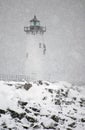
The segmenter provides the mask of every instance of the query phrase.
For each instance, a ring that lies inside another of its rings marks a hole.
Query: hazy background
[[[75,82],[80,81],[84,82],[85,80],[85,0],[0,0],[0,73],[7,74],[24,74],[24,63],[26,54],[25,49],[26,51],[26,39],[27,37],[24,31],[24,26],[28,25],[29,24],[29,20],[33,18],[33,17],[35,13],[40,21],[41,21],[42,25],[46,25],[47,29],[47,31],[45,35],[45,42],[47,46],[47,50],[49,55],[49,59],[51,59],[50,65],[53,70],[51,74],[52,77],[54,74],[54,79],[57,80],[62,80],[73,81]]]

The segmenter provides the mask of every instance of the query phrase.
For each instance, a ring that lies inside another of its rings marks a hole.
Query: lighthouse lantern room
[[[24,27],[24,31],[27,33],[29,33],[34,34],[34,35],[38,33],[43,34],[44,34],[45,31],[46,33],[46,27],[41,26],[40,23],[40,22],[34,14],[34,18],[31,20],[30,21],[30,26]]]

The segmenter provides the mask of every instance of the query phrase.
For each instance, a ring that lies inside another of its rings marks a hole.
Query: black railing
[[[30,77],[27,75],[20,75],[16,74],[18,75],[6,74],[0,74],[0,80],[9,81],[30,81]]]

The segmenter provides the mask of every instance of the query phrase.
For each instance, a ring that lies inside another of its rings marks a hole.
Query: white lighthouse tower
[[[24,27],[24,31],[26,32],[27,36],[27,45],[26,52],[25,67],[25,74],[29,76],[31,80],[37,80],[44,79],[44,75],[45,75],[44,71],[44,67],[46,52],[46,45],[44,41],[44,32],[46,32],[46,27],[44,27],[40,25],[40,21],[38,20],[36,16],[33,16],[35,17],[31,20],[30,21],[30,25],[26,27]]]

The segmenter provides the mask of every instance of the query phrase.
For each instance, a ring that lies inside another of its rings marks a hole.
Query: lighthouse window
[[[39,48],[41,48],[41,43],[39,43]]]
[[[46,49],[46,45],[44,44],[43,43],[43,48]]]
[[[40,26],[40,22],[36,22],[36,25],[39,26]]]
[[[47,45],[43,44],[43,53],[45,56],[46,52],[46,46]]]

